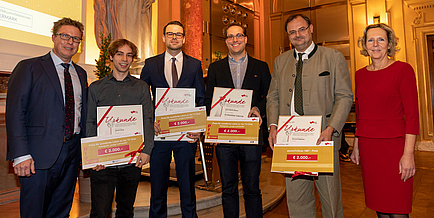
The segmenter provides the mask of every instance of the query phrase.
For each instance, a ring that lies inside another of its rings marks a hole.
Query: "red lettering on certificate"
[[[172,99],[165,97],[167,98],[163,99],[161,103],[176,104],[188,104],[189,102],[189,100],[187,99],[178,100]]]
[[[195,124],[195,120],[193,119],[187,119],[189,120],[185,120],[175,121],[169,122],[169,127],[175,127],[189,125]]]
[[[137,121],[137,118],[135,116],[131,116],[128,118],[124,118],[116,117],[110,116],[112,117],[106,117],[105,120],[106,123],[112,122],[115,123],[129,123]]]
[[[125,145],[121,146],[113,147],[110,148],[98,149],[98,155],[105,155],[117,153],[127,151],[129,151],[129,145]]]
[[[318,161],[318,155],[316,154],[312,155],[298,154],[287,154],[287,159],[285,160],[290,161]]]
[[[246,101],[242,100],[244,99],[237,100],[233,100],[229,98],[228,98],[224,100],[225,103],[232,104],[246,104]]]
[[[247,129],[237,128],[219,128],[218,131],[219,134],[245,134],[246,130]]]
[[[285,126],[284,130],[286,131],[297,132],[314,132],[315,130],[315,128],[311,127],[304,128],[300,128],[296,126],[291,125],[289,126]]]

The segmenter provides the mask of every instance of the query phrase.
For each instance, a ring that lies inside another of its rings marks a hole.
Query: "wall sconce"
[[[381,23],[380,18],[380,16],[374,16],[373,19],[373,24],[377,24]]]

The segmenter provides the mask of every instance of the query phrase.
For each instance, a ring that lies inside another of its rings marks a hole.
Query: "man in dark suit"
[[[72,203],[80,157],[80,143],[81,133],[84,133],[87,96],[87,74],[81,67],[72,62],[72,56],[76,54],[83,35],[84,26],[79,22],[66,17],[54,23],[52,31],[53,50],[43,56],[20,61],[13,71],[9,80],[6,107],[7,147],[7,159],[13,161],[14,171],[19,177],[21,186],[20,207],[21,217],[68,217]]]
[[[151,197],[149,217],[167,217],[167,194],[170,166],[173,151],[175,160],[177,180],[179,185],[181,205],[181,209],[183,217],[197,217],[196,210],[196,201],[194,184],[195,162],[194,158],[200,133],[188,133],[187,137],[194,139],[190,143],[173,141],[165,142],[155,142],[150,161],[151,187]],[[204,104],[204,90],[203,75],[200,61],[181,52],[182,47],[185,42],[184,29],[183,25],[177,21],[171,21],[163,28],[163,41],[166,45],[166,51],[159,55],[147,59],[141,73],[141,79],[148,83],[151,87],[155,102],[156,88],[196,88],[196,105],[200,106]],[[156,136],[160,131],[159,124],[154,123]]]
[[[262,123],[261,115],[265,115],[266,99],[271,77],[267,63],[256,59],[248,55],[245,49],[247,42],[246,28],[239,24],[235,23],[230,25],[225,29],[226,42],[229,52],[227,57],[219,61],[213,63],[209,66],[206,95],[205,101],[209,112],[213,95],[214,87],[220,87],[253,90],[251,109],[248,115],[250,117],[259,117]],[[220,170],[220,175],[222,183],[222,196],[224,217],[239,217],[238,177],[238,162],[240,162],[241,177],[244,192],[245,208],[247,217],[262,217],[262,200],[261,191],[259,187],[259,177],[261,168],[262,139],[260,135],[259,145],[248,145],[220,144],[215,147],[216,154]]]

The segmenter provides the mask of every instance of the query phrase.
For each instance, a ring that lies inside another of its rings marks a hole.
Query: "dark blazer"
[[[271,77],[269,69],[267,63],[256,59],[248,55],[248,63],[245,76],[242,85],[241,89],[253,90],[252,102],[251,107],[258,107],[262,116],[266,115],[265,111],[266,107],[266,97],[270,83]],[[228,57],[227,57],[219,61],[210,64],[208,72],[207,83],[207,87],[205,101],[207,108],[208,114],[211,106],[214,87],[235,88],[230,69]]]
[[[200,61],[183,53],[183,65],[181,74],[176,88],[196,88],[196,102],[197,106],[204,106],[205,90],[203,79],[203,74],[201,65]],[[156,56],[149,58],[145,60],[145,65],[142,70],[140,78],[146,82],[152,88],[153,99],[155,99],[156,92],[156,88],[168,88],[170,87],[165,77],[164,72],[164,58],[165,52]]]
[[[9,80],[6,104],[7,151],[7,160],[12,160],[18,157],[30,154],[35,162],[35,169],[48,169],[53,165],[58,157],[64,141],[65,114],[64,109],[64,98],[56,69],[49,53],[43,56],[20,61],[14,69]],[[87,103],[87,75],[83,68],[75,64],[74,65],[80,80],[82,92],[82,96],[81,119],[80,124],[82,133],[85,133],[85,126]]]
[[[241,89],[253,90],[253,93],[251,107],[257,107],[260,111],[262,117],[264,118],[266,114],[266,98],[268,91],[270,83],[271,77],[269,69],[267,63],[256,59],[248,55],[248,63],[244,79],[242,85]],[[207,111],[209,115],[211,106],[214,87],[235,88],[230,69],[229,65],[229,61],[228,57],[227,57],[219,61],[210,64],[208,71],[207,84],[205,99],[205,103],[207,107]],[[261,145],[261,137],[259,140]]]

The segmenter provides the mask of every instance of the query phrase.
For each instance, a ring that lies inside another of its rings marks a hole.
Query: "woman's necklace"
[[[377,69],[374,68],[374,64],[372,63],[373,64],[369,65],[369,69],[367,70],[372,71],[376,71],[381,70],[385,68],[386,68],[391,65],[394,61],[390,59],[389,58],[385,65],[380,67]]]

